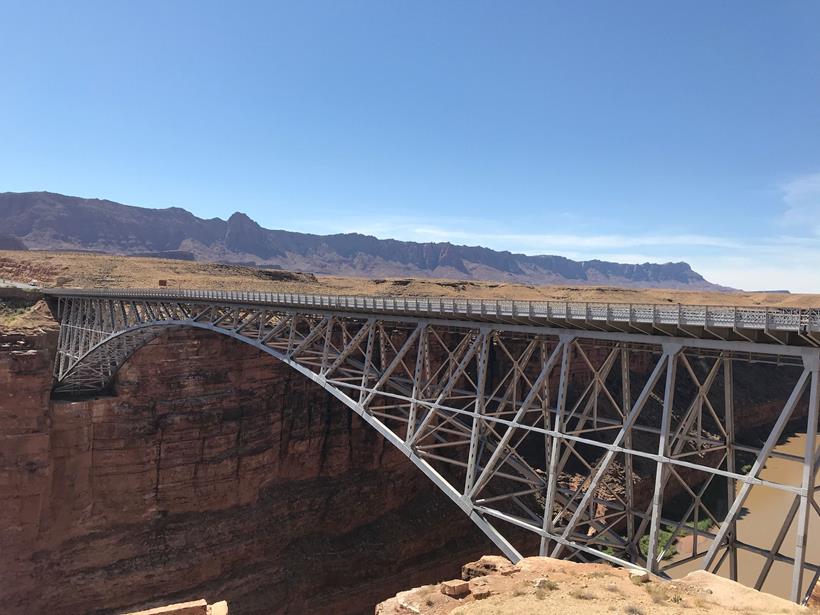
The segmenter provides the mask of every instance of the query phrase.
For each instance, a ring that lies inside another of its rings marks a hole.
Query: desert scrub
[[[542,578],[532,582],[536,589],[542,589],[548,591],[552,591],[558,589],[559,585],[555,582],[548,578]]]
[[[20,304],[11,302],[5,302],[0,299],[0,324],[10,324],[18,318],[26,314],[31,309],[31,305]]]
[[[596,596],[590,592],[584,589],[575,589],[569,592],[569,594],[572,597],[581,600],[593,600]]]
[[[662,604],[666,602],[669,596],[668,595],[667,588],[650,582],[644,585],[645,589],[652,599],[654,603],[658,604]]]
[[[677,549],[674,544],[671,544],[673,536],[673,527],[665,526],[659,529],[658,535],[657,550],[658,551],[666,549],[662,559],[668,559],[677,554]],[[646,557],[648,554],[650,537],[648,534],[640,538],[639,547],[642,554]]]
[[[540,600],[546,599],[548,593],[555,590],[559,587],[557,583],[547,578],[539,579],[534,582],[535,588],[535,597]]]
[[[696,528],[698,532],[708,531],[715,524],[711,519],[707,518],[708,519],[701,519],[695,523],[690,521],[683,525],[681,527],[680,531],[681,535],[685,535],[693,533]],[[674,529],[670,527],[669,530]],[[662,540],[660,544],[663,544]]]

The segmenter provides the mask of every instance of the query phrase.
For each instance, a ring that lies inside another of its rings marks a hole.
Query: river
[[[794,495],[781,490],[755,485],[751,490],[743,508],[737,528],[739,540],[766,549],[771,548],[794,499]],[[802,463],[771,457],[760,476],[764,479],[797,486],[802,481]],[[792,575],[791,565],[775,562],[761,590],[783,597],[789,597]],[[763,557],[745,550],[738,550],[738,581],[747,586],[753,586],[765,561]],[[817,514],[810,512],[810,528],[814,528],[815,534],[809,533],[810,540],[807,547],[806,560],[815,563],[820,561],[820,540]],[[778,451],[803,457],[806,440],[805,433],[797,433],[775,448]],[[793,557],[795,541],[794,521],[779,552]],[[691,571],[701,568],[701,559],[679,566],[671,571],[673,577],[680,577]],[[719,571],[720,576],[729,576],[728,557]],[[804,588],[811,581],[812,573],[806,572],[804,576]],[[707,538],[699,549],[704,550],[710,544]],[[685,557],[686,553],[680,553],[677,558]]]

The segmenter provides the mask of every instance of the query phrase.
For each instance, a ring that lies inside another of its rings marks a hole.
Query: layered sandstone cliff
[[[231,340],[201,332],[175,331],[141,349],[119,374],[115,396],[77,401],[51,401],[49,396],[55,332],[5,335],[0,342],[0,472],[0,514],[3,520],[0,597],[5,613],[87,613],[116,611],[197,598],[229,601],[232,613],[371,613],[374,604],[410,582],[423,583],[457,571],[456,562],[492,548],[463,515],[402,456],[355,416],[320,389],[274,359]]]

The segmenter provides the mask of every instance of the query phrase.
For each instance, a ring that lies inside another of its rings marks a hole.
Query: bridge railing
[[[579,323],[610,325],[664,325],[685,328],[749,329],[777,332],[798,332],[802,334],[820,332],[820,309],[735,307],[731,306],[597,302],[547,301],[527,301],[495,299],[337,295],[326,295],[248,291],[173,290],[149,289],[54,289],[45,293],[56,296],[79,296],[112,297],[127,299],[148,299],[220,301],[382,313],[461,317],[513,321],[532,321],[568,324]]]

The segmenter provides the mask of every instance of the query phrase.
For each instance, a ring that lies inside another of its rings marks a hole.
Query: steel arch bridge
[[[333,394],[412,460],[513,561],[534,553],[585,561],[597,558],[666,576],[677,567],[693,564],[762,587],[774,566],[791,567],[791,600],[804,602],[820,576],[820,565],[807,559],[810,520],[817,526],[816,476],[820,461],[816,437],[820,399],[820,311],[690,306],[326,296],[222,291],[94,290],[46,290],[60,323],[54,392],[68,396],[102,393],[133,352],[172,327],[194,327],[230,336],[274,356]],[[735,401],[738,383],[760,379],[762,371],[786,388],[782,405],[762,438],[745,441]],[[751,488],[784,491],[791,504],[772,544],[758,545],[738,535],[738,522]],[[799,485],[770,479],[761,474],[767,462],[774,458],[801,465]],[[807,437],[803,455],[783,453],[774,448],[798,419]],[[691,552],[675,553],[674,539],[692,533]],[[743,571],[739,552],[756,556],[755,570]],[[791,529],[796,536],[793,549],[783,546]]]

